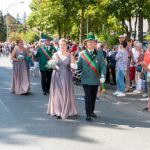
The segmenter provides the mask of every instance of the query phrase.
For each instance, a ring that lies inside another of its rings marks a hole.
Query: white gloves
[[[70,66],[72,69],[78,69],[78,67],[76,63],[71,63]]]
[[[34,56],[37,54],[37,51],[35,51],[33,52]]]
[[[101,77],[100,80],[101,83],[104,83],[105,82],[105,78],[103,77]]]

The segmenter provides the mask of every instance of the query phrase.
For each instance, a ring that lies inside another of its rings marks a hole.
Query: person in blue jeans
[[[121,42],[121,43],[118,48],[118,52],[115,58],[116,62],[116,77],[117,91],[113,94],[120,97],[127,95],[125,93],[125,76],[127,68],[128,58],[128,53],[126,47],[127,47],[127,43],[128,42],[125,41]]]
[[[146,97],[144,98],[148,97],[148,86],[147,75],[147,71],[144,71],[144,75],[145,85],[145,91],[142,95],[142,97]]]

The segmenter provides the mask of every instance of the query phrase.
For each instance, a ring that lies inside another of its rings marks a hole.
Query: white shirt
[[[88,50],[89,53],[94,52],[94,48],[93,50]]]
[[[137,48],[132,48],[133,58],[135,63],[137,63],[139,55],[139,52],[135,49]]]

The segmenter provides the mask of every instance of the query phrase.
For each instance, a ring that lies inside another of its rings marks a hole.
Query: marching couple
[[[99,84],[105,82],[106,66],[102,52],[95,49],[96,45],[96,41],[94,35],[90,33],[87,38],[87,45],[86,50],[82,52],[77,63],[75,63],[75,60],[73,54],[70,54],[67,49],[67,43],[65,39],[61,39],[59,42],[59,47],[60,51],[55,53],[53,56],[53,59],[57,60],[57,66],[53,71],[51,79],[50,93],[48,107],[47,113],[50,115],[55,116],[59,119],[65,119],[71,116],[77,115],[77,111],[75,103],[73,88],[72,77],[71,68],[76,69],[82,70],[81,81],[83,85],[84,90],[85,94],[85,100],[86,120],[88,121],[92,121],[91,117],[97,118],[95,117],[97,117],[95,113],[94,113],[96,97]]]

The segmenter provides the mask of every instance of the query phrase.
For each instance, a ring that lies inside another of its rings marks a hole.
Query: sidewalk
[[[126,96],[124,97],[118,97],[112,94],[116,91],[116,86],[114,85],[105,84],[106,91],[105,92],[102,96],[99,97],[99,100],[112,102],[117,104],[118,105],[125,105],[125,106],[138,111],[142,111],[142,109],[146,106],[147,102],[147,98],[143,98],[142,96],[142,92],[141,94],[136,94],[132,92],[135,89],[131,89],[131,91],[126,93]],[[82,85],[75,85],[74,88],[75,86],[74,90],[75,88],[75,94],[78,100],[84,100],[84,91],[82,87]],[[143,113],[148,113],[150,114],[149,112],[145,112]],[[98,96],[97,99],[98,101]]]

